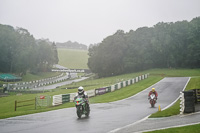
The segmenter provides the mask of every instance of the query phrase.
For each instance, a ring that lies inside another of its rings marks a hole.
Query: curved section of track
[[[34,133],[38,132],[53,133],[57,132],[60,133],[72,132],[74,133],[78,132],[85,133],[96,133],[108,132],[115,129],[125,126],[138,121],[151,114],[157,111],[159,104],[163,109],[167,106],[175,100],[176,100],[180,93],[188,82],[189,78],[185,77],[175,77],[173,78],[165,78],[156,84],[139,93],[136,95],[126,99],[110,103],[96,104],[91,104],[91,112],[90,117],[86,118],[78,119],[76,115],[76,109],[74,108],[63,109],[35,114],[10,118],[6,119],[0,120],[0,125],[1,133],[9,133],[13,132],[18,133]],[[156,88],[158,95],[158,101],[155,108],[151,108],[147,98],[148,93],[152,87]]]

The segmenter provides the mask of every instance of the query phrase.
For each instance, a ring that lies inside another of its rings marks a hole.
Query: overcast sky
[[[173,22],[185,20],[191,21],[194,18],[200,16],[200,0],[0,0],[0,24],[10,25],[14,27],[21,27],[26,29],[37,39],[43,38],[47,39],[47,38],[51,41],[59,42],[76,41],[80,43],[88,45],[101,42],[105,38],[110,35],[114,34],[118,29],[123,30],[127,32],[131,30],[136,30],[137,28],[146,26],[151,27],[159,22]]]

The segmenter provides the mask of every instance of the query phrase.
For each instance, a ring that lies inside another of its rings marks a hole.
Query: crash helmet
[[[78,89],[78,93],[80,94],[83,93],[84,89],[81,85]]]
[[[152,88],[152,92],[155,92],[155,88]]]

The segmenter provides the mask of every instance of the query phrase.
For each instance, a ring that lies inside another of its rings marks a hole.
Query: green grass
[[[71,69],[88,69],[87,63],[88,61],[88,51],[84,50],[76,50],[66,49],[58,48],[58,54],[59,62],[58,64],[62,66],[64,66]]]
[[[13,111],[14,109],[14,104],[13,102],[12,108],[9,109],[8,112],[4,113],[6,112],[0,114],[0,119],[2,119],[12,117],[24,115],[30,114],[43,112],[55,110],[60,109],[72,107],[74,107],[74,103],[68,102],[70,103],[66,103],[59,106],[54,106],[42,108],[38,107],[37,107],[36,111],[35,108],[34,110],[35,106],[31,106],[19,108],[17,108],[17,111]]]
[[[196,89],[200,89],[200,77],[194,77],[193,79],[192,77],[186,88],[186,90]]]
[[[180,100],[178,100],[174,105],[167,109],[163,111],[159,111],[151,115],[150,118],[162,117],[166,117],[180,114]],[[195,78],[191,78],[186,88],[184,89],[187,90],[196,89],[200,88],[200,77],[193,77]]]
[[[178,100],[174,105],[167,109],[162,111],[159,111],[151,115],[149,118],[165,117],[167,117],[175,115],[180,114],[180,100]]]
[[[182,127],[172,128],[162,130],[158,130],[149,132],[147,133],[199,133],[200,129],[200,124],[196,124],[194,125],[186,126]]]

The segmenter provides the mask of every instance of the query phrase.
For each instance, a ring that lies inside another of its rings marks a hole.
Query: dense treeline
[[[35,40],[33,36],[25,29],[21,28],[14,29],[12,26],[4,25],[0,24],[0,72],[7,73],[13,73],[24,74],[28,71],[34,73],[36,73],[42,71],[46,71],[50,69],[48,68],[51,68],[53,64],[58,63],[57,48],[56,50],[55,43],[52,43],[47,40]]]
[[[114,34],[104,39],[100,44],[96,45],[90,45],[89,50],[89,54],[88,65],[92,72],[97,73],[100,77],[107,76],[116,75],[124,73],[133,72],[153,68],[200,68],[200,17],[198,17],[189,22],[187,21],[180,21],[173,23],[167,23],[161,22],[150,28],[146,27],[139,28],[135,31],[131,30],[131,31],[125,34],[123,30],[119,30]]]

